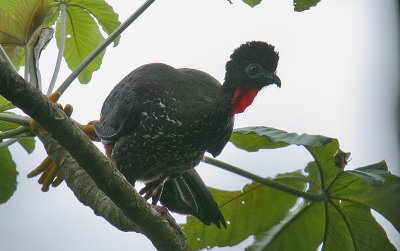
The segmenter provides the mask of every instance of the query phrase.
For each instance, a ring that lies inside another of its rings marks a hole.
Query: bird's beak
[[[276,84],[280,89],[281,85],[281,81],[280,78],[275,74],[277,73],[272,73],[267,71],[263,71],[255,75],[254,78],[257,78],[258,80],[262,85],[263,86],[271,85],[272,84]]]
[[[274,73],[272,74],[273,78],[273,83],[277,85],[280,89],[281,87],[281,81],[279,77]]]

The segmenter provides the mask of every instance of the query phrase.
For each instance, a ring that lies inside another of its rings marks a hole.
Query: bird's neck
[[[251,105],[254,99],[258,93],[260,89],[259,87],[256,87],[248,85],[244,85],[235,89],[231,95],[231,111],[232,115],[244,112],[247,107]]]

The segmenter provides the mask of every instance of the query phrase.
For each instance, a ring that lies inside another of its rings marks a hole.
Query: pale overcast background
[[[261,125],[279,128],[290,132],[318,134],[339,138],[342,150],[353,153],[349,168],[354,168],[386,160],[391,171],[399,176],[399,116],[399,23],[397,2],[388,0],[381,1],[365,0],[322,0],[318,6],[302,13],[293,12],[292,0],[265,0],[254,9],[237,0],[230,6],[226,0],[158,1],[125,32],[118,47],[108,49],[101,69],[95,73],[90,84],[84,86],[75,81],[60,101],[73,104],[74,108],[73,118],[83,123],[98,118],[102,103],[114,85],[132,70],[143,64],[153,62],[163,62],[176,67],[189,67],[206,71],[223,82],[225,64],[233,50],[242,43],[252,40],[262,40],[274,44],[280,53],[278,73],[282,81],[282,88],[270,87],[260,93],[252,106],[236,118],[236,127]],[[25,175],[45,157],[43,146],[39,142],[34,154],[28,156],[18,147],[13,147],[13,156],[20,172],[18,189],[10,200],[0,207],[0,251],[39,250],[97,250],[155,250],[150,242],[143,236],[133,233],[125,233],[118,231],[101,218],[94,215],[91,209],[82,205],[64,184],[46,193],[41,192],[36,179],[27,179]],[[310,157],[304,149],[297,147],[248,154],[228,145],[218,159],[231,163],[263,176],[273,176],[280,172],[293,171],[304,167]],[[197,168],[207,185],[223,189],[239,189],[249,181],[227,172],[202,164]],[[42,75],[45,83],[50,81],[57,51],[54,41],[43,54],[41,62]],[[109,0],[123,22],[142,2]],[[382,220],[393,244],[400,248],[400,237],[391,225]],[[64,63],[58,84],[68,76],[69,72]],[[243,250],[252,240],[247,242],[229,250]]]

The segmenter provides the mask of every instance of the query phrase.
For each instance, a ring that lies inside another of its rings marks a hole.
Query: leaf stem
[[[21,125],[29,125],[31,118],[28,116],[23,116],[14,114],[4,113],[0,113],[0,120],[1,120],[14,123]]]
[[[30,51],[28,47],[28,45],[26,45],[25,48],[25,63],[24,78],[28,83],[29,81],[29,62],[30,64],[29,55]]]
[[[64,3],[60,3],[60,23],[61,21],[60,30],[60,38],[59,49],[55,67],[53,74],[47,93],[47,96],[51,94],[54,88],[59,72],[62,59],[64,52],[66,36],[66,8],[67,4],[63,2]]]
[[[7,147],[13,144],[19,140],[17,138],[13,138],[11,139],[10,139],[6,141],[0,143],[0,148]]]
[[[2,132],[0,132],[0,140],[2,140],[6,138],[11,138],[24,137],[28,136],[27,131],[28,133],[28,129],[25,127],[22,126],[15,129],[10,130]]]
[[[96,57],[98,55],[110,44],[132,23],[156,0],[147,0],[144,4],[137,9],[130,17],[115,30],[100,44],[85,58],[67,78],[56,91],[57,92],[63,93],[89,63],[91,63]]]
[[[17,71],[11,60],[8,56],[4,49],[1,45],[0,43],[0,55],[11,67],[16,73]]]
[[[283,184],[273,180],[261,177],[229,164],[209,157],[204,157],[203,162],[220,168],[236,174],[254,181],[266,186],[268,186],[281,191],[312,201],[320,201],[325,200],[326,196],[323,192],[318,194],[305,192],[300,190]]]

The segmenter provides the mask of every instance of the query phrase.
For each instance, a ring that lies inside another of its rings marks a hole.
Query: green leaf
[[[385,161],[372,165],[341,173],[330,188],[329,191],[331,197],[337,200],[350,201],[358,204],[361,206],[372,208],[378,212],[394,225],[393,226],[400,232],[400,214],[397,212],[400,207],[400,177],[393,175],[387,171],[387,167]],[[360,176],[358,171],[361,170],[364,174]]]
[[[214,226],[207,226],[192,216],[188,216],[188,223],[182,226],[188,238],[189,245],[195,250],[207,247],[222,246],[232,246],[246,239],[249,235],[253,235],[261,233],[271,228],[287,216],[290,208],[294,206],[297,200],[296,197],[256,183],[252,183],[245,186],[242,191],[235,191],[233,192],[211,189],[213,196],[219,205],[222,212],[227,222],[227,229],[221,230]],[[278,176],[275,180],[300,189],[305,189],[305,177],[299,172],[285,174]]]
[[[320,175],[321,188],[324,189],[328,187],[334,180],[343,170],[343,169],[336,166],[336,157],[335,159],[336,154],[339,150],[339,144],[337,139],[332,139],[330,143],[320,147],[316,147],[308,146],[306,147],[313,157],[315,159],[316,165],[319,171]]]
[[[6,45],[2,47],[4,48],[4,49],[14,66],[17,70],[22,66],[25,64],[25,52],[23,47],[12,45],[8,46]]]
[[[324,211],[324,203],[320,202],[314,203],[306,203],[281,223],[262,235],[257,236],[256,241],[253,245],[247,248],[246,250],[263,250],[274,251],[291,250],[302,251],[317,250],[317,248],[320,244],[323,238],[325,218]]]
[[[385,232],[372,215],[369,208],[355,203],[344,201],[332,201],[327,208],[328,215],[323,250],[332,250],[330,251],[342,250],[396,250],[394,246],[389,241]]]
[[[102,27],[102,28],[107,34],[111,34],[116,28],[120,26],[121,23],[118,19],[118,14],[114,12],[113,8],[103,0],[72,0],[68,2],[68,5],[73,6],[78,6],[92,15]],[[114,47],[118,45],[120,38],[120,36],[115,39],[114,43]]]
[[[254,7],[259,4],[260,4],[262,0],[244,0],[242,1],[252,7]]]
[[[8,149],[9,148],[2,147],[4,148],[0,148],[0,203],[5,203],[12,195],[15,192],[17,183],[17,177],[18,173],[16,169],[16,166],[14,162]]]
[[[36,142],[34,137],[24,137],[20,139],[19,138],[18,142],[26,151],[29,155],[30,154],[34,151],[35,147],[35,142]]]
[[[310,9],[310,8],[315,6],[321,1],[319,0],[294,0],[294,10],[299,12]]]
[[[23,47],[35,39],[43,26],[53,14],[51,6],[48,0],[23,0],[19,1],[2,1],[4,2],[8,2],[8,4],[0,3],[0,43],[17,69],[24,64],[24,52]]]
[[[323,146],[331,142],[334,139],[323,136],[303,134],[299,135],[295,133],[289,133],[285,131],[273,128],[259,126],[261,127],[250,127],[235,129],[230,139],[233,144],[237,147],[244,150],[249,151],[257,151],[260,149],[271,149],[285,147],[291,145],[301,145],[313,147],[318,147]]]
[[[42,29],[43,25],[52,14],[51,10],[51,6],[48,0],[23,0],[25,1],[20,1],[16,4],[14,15],[18,24],[22,28],[18,30],[23,34],[23,39],[24,45],[27,45],[32,39],[36,39],[38,32]]]
[[[388,174],[388,169],[386,163],[383,161],[378,163],[363,167],[358,168],[354,170],[349,170],[348,172],[356,175],[373,186],[379,187],[380,186],[384,183],[386,177],[389,173]]]
[[[0,7],[5,9],[9,12],[13,12],[15,8],[15,7],[20,0],[8,0],[6,1],[0,1]]]
[[[355,170],[364,172],[360,177],[352,171],[347,172],[342,171],[334,178],[324,175],[332,182],[328,187],[326,201],[306,203],[304,208],[302,207],[289,218],[285,219],[282,223],[272,228],[265,233],[257,236],[255,244],[249,247],[249,250],[296,250],[300,251],[315,250],[322,243],[322,250],[396,250],[387,237],[385,232],[371,213],[371,208],[379,212],[399,230],[400,217],[398,211],[400,207],[400,178],[388,173],[386,165],[382,162]],[[319,183],[318,175],[320,171],[316,162],[310,162],[306,168],[309,180],[313,183]],[[307,191],[319,190],[311,188]]]
[[[3,112],[10,109],[15,108],[15,106],[9,101],[2,96],[0,94],[0,112]]]
[[[18,128],[21,125],[16,124],[11,122],[5,121],[0,120],[0,131],[7,131]]]
[[[67,35],[65,43],[64,57],[70,69],[73,70],[101,43],[104,39],[93,17],[85,10],[78,6],[72,5],[73,6],[68,5],[67,10],[67,16],[66,29]],[[82,83],[88,83],[92,76],[93,72],[100,68],[104,52],[104,51],[96,57],[82,72],[78,77],[79,81]],[[60,23],[58,20],[56,28],[56,33],[57,43],[59,47],[60,35]]]
[[[12,45],[23,46],[25,45],[24,40],[24,31],[23,33],[24,28],[21,26],[24,24],[20,24],[17,20],[15,16],[14,16],[5,9],[4,8],[0,8],[0,44],[3,45],[8,46]]]
[[[247,127],[234,130],[233,134],[231,136],[231,142],[237,147],[249,151],[257,151],[260,149],[270,149],[284,147],[291,145],[302,145],[308,150],[316,161],[316,165],[320,170],[322,177],[320,177],[321,187],[324,188],[329,184],[342,169],[337,167],[335,158],[336,154],[339,150],[339,144],[337,139],[327,137],[319,135],[315,135],[303,134],[299,135],[295,133],[289,133],[285,131],[268,127]]]

